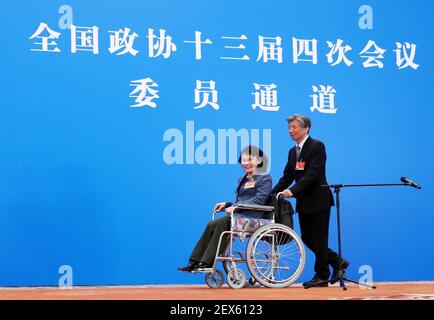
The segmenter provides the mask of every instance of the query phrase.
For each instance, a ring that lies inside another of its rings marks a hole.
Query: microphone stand
[[[345,285],[345,281],[365,286],[369,288],[376,289],[376,286],[370,285],[346,278],[345,272],[342,268],[342,253],[341,236],[340,213],[340,194],[341,188],[348,187],[372,187],[395,186],[413,186],[407,183],[402,183],[398,184],[393,183],[389,184],[341,184],[321,185],[321,187],[326,187],[333,188],[336,195],[337,222],[338,232],[338,246],[339,266],[339,270],[337,279],[332,279],[322,282],[324,283],[328,283],[334,280],[338,280],[343,290],[347,290],[347,287]]]

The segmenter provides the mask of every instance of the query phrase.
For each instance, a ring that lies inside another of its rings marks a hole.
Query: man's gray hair
[[[311,122],[309,118],[303,115],[297,114],[293,114],[287,118],[287,122],[289,123],[293,121],[297,121],[303,128],[308,128],[308,132],[310,131],[311,127]]]

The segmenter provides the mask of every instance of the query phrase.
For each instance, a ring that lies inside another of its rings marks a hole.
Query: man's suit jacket
[[[333,196],[329,188],[320,186],[327,184],[326,177],[326,153],[324,144],[320,141],[308,137],[301,151],[299,162],[305,162],[304,170],[296,170],[296,148],[295,146],[289,150],[287,163],[284,170],[283,175],[277,184],[272,190],[272,194],[280,192],[286,189],[295,181],[295,185],[289,189],[297,200],[296,211],[300,213],[311,213],[325,210],[334,205],[334,201]]]

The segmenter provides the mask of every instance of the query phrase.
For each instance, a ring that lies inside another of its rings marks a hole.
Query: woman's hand
[[[214,208],[213,211],[218,212],[223,210],[226,206],[226,202],[219,202],[221,203],[217,203]]]
[[[225,213],[229,216],[231,216],[233,212],[234,207],[232,206],[229,207],[225,209]]]

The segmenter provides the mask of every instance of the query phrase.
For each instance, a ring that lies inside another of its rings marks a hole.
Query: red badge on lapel
[[[252,188],[256,185],[256,181],[248,181],[250,182],[246,182],[244,186],[244,189]]]
[[[300,171],[306,170],[305,169],[305,162],[298,161],[300,162],[296,162],[296,165],[295,170]]]

